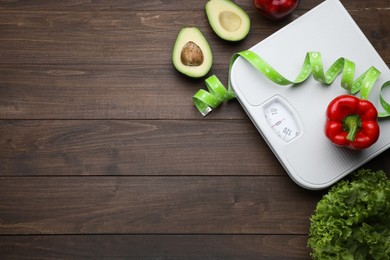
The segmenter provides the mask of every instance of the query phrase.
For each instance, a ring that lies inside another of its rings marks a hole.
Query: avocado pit
[[[184,46],[181,52],[181,61],[184,65],[189,66],[199,66],[203,63],[204,59],[204,57],[203,53],[201,49],[198,45],[191,41],[188,41]]]
[[[236,13],[228,11],[224,11],[220,13],[219,18],[220,25],[227,31],[232,32],[237,31],[240,27],[242,22],[240,16],[239,17]]]
[[[198,28],[194,27],[183,27],[178,34],[175,43],[172,54],[172,59],[174,67],[180,72],[190,77],[195,78],[199,78],[204,76],[210,71],[213,61],[212,52],[210,46],[202,33]]]

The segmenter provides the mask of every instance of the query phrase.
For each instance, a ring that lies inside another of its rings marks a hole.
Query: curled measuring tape
[[[307,52],[304,62],[300,71],[295,80],[290,80],[284,77],[271,66],[267,62],[254,52],[250,50],[247,50],[236,53],[232,57],[229,64],[228,89],[223,85],[214,74],[205,80],[208,91],[201,89],[192,97],[194,104],[201,114],[205,116],[222,103],[236,97],[231,87],[230,76],[232,65],[238,57],[242,57],[261,73],[269,79],[277,84],[284,86],[302,83],[312,74],[314,79],[324,84],[329,85],[335,80],[340,73],[342,73],[341,86],[351,94],[355,94],[360,91],[360,98],[367,99],[374,84],[380,75],[380,71],[372,66],[356,79],[354,81],[355,73],[355,63],[345,58],[340,58],[335,61],[325,73],[320,52]],[[380,102],[384,110],[378,114],[378,117],[386,117],[390,116],[390,105],[385,99],[382,94],[385,88],[390,87],[390,81],[386,81],[382,86],[380,92]]]

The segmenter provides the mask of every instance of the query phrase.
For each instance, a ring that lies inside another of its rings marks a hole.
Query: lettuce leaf
[[[362,169],[351,174],[349,179],[345,179],[339,182],[331,188],[327,194],[318,202],[314,213],[310,219],[310,229],[308,245],[311,249],[311,256],[315,259],[390,259],[390,181],[383,171],[374,172],[368,169]]]

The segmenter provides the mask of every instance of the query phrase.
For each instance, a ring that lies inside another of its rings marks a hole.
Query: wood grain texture
[[[2,120],[0,126],[0,176],[25,176],[104,175],[210,175],[237,175],[286,176],[285,172],[263,139],[249,120],[206,120],[201,122],[176,120],[171,121],[151,120],[128,121],[120,120]],[[376,165],[380,168],[390,168],[389,160],[374,159],[372,167]],[[386,151],[381,157],[389,156],[390,151]]]
[[[144,121],[93,120],[57,121],[38,120],[28,121],[0,121],[0,176],[79,175],[233,175],[281,175],[285,176],[285,172],[273,154],[250,121],[237,120],[216,121],[206,120],[201,122],[187,121],[154,121],[150,120]]]
[[[249,47],[262,39],[253,38],[234,44],[228,43],[219,39],[212,30],[209,25],[204,11],[147,11],[106,11],[94,12],[90,11],[70,12],[54,12],[48,11],[15,13],[11,11],[0,13],[0,48],[2,49],[0,62],[38,64],[167,64],[171,64],[172,49],[178,32],[184,26],[196,26],[200,28],[210,43],[215,58],[215,64],[225,64],[233,52]],[[288,19],[282,23],[260,22],[252,26],[252,31],[262,31],[262,35],[268,35],[288,22]]]
[[[53,66],[49,65],[36,66],[32,65],[0,65],[0,118],[5,119],[203,119],[192,103],[191,97],[200,89],[205,87],[203,79],[193,80],[183,77],[171,66],[162,67],[153,65],[128,65],[124,66],[106,65],[102,66],[90,65],[86,66],[78,65]],[[211,114],[205,119],[247,119],[246,115],[235,99]],[[221,66],[213,68],[213,72],[221,75],[221,81],[227,82],[227,68]]]
[[[63,236],[53,235],[48,236],[39,235],[35,236],[0,236],[0,254],[5,258],[30,259],[108,259],[166,259],[259,259],[260,255],[262,259],[310,259],[309,250],[306,246],[307,236],[303,235],[183,235],[105,235],[101,236],[93,235],[84,236],[74,235]]]
[[[171,61],[172,46],[178,30],[187,23],[187,17],[193,17],[204,31],[213,49],[215,64],[209,74],[216,74],[227,85],[227,66],[230,56],[235,52],[252,46],[286,24],[289,20],[278,23],[267,21],[253,21],[252,36],[242,42],[234,44],[224,42],[217,38],[209,27],[202,12],[190,12],[163,11],[146,12],[96,12],[92,11],[68,12],[52,12],[48,11],[26,12],[5,11],[0,13],[0,87],[0,115],[2,119],[202,119],[192,104],[191,97],[199,89],[205,87],[203,81],[189,79],[174,70]],[[389,40],[390,9],[375,9],[368,12],[364,9],[350,11],[363,31],[385,61],[390,63]],[[210,116],[211,118],[228,119],[247,119],[235,101],[228,105],[224,106]],[[301,61],[296,61],[299,67]],[[378,19],[383,22],[377,24]]]
[[[174,10],[178,11],[197,10],[204,11],[204,6],[207,0],[190,0],[184,1],[179,4],[174,0],[150,0],[146,1],[126,0],[116,0],[115,3],[107,4],[106,0],[99,0],[87,1],[79,0],[57,1],[52,1],[38,0],[34,1],[22,0],[0,0],[0,10],[14,10],[18,11],[23,10],[29,11],[50,10],[96,10],[94,11],[105,10],[115,11],[122,10],[150,10],[148,11],[157,10],[167,11]],[[346,6],[353,9],[365,9],[388,8],[388,0],[363,1],[348,0],[340,0]],[[323,0],[306,0],[300,2],[299,9],[305,10],[310,9],[323,2]],[[247,11],[253,8],[253,4],[252,0],[236,0],[235,2]]]
[[[0,126],[0,176],[34,176],[77,175],[211,175],[277,175],[286,176],[285,172],[263,139],[249,120],[229,120],[217,121],[207,120],[200,122],[176,120],[170,121],[153,120],[135,121],[113,120],[12,120],[2,120]],[[378,169],[390,167],[389,160],[374,159],[372,167],[379,165]],[[390,151],[386,151],[381,157],[389,156]]]
[[[215,58],[213,63],[227,65],[232,53],[251,47],[307,11],[297,11],[294,15],[279,23],[273,23],[259,16],[256,11],[247,11],[252,20],[250,37],[241,42],[233,44],[223,41],[217,37],[208,24],[204,11],[152,11],[146,12],[138,11],[123,11],[117,12],[111,11],[91,12],[93,11],[65,12],[42,11],[38,12],[21,12],[16,14],[12,11],[2,11],[0,15],[0,63],[37,64],[146,64],[171,65],[172,48],[178,32],[183,26],[196,26],[200,28],[209,42]],[[352,16],[358,24],[386,62],[390,61],[389,37],[390,9],[373,9],[369,11],[358,9],[350,12]],[[378,17],[382,20],[383,24],[376,24]]]
[[[0,177],[0,189],[2,193],[0,200],[0,213],[1,211],[0,235],[35,234],[126,234],[132,233],[153,234],[274,234],[308,234],[309,220],[321,192],[306,191],[295,184],[286,176],[270,177],[189,176],[185,177],[174,176],[160,177],[66,177]]]

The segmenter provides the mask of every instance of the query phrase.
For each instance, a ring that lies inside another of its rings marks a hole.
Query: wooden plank
[[[252,18],[251,33],[244,41],[234,44],[223,41],[217,37],[208,24],[204,11],[156,11],[144,12],[140,11],[118,12],[93,12],[89,11],[77,12],[52,12],[48,11],[36,12],[24,12],[2,11],[0,17],[0,64],[7,64],[13,63],[22,64],[114,64],[171,65],[171,58],[173,46],[178,32],[183,26],[196,26],[200,28],[211,45],[214,56],[214,64],[222,64],[227,66],[230,57],[233,53],[250,47],[264,39],[306,11],[296,12],[292,17],[279,23],[274,23],[261,18],[253,11],[248,13]],[[386,62],[390,62],[390,49],[386,47],[390,39],[390,28],[386,25],[390,23],[390,9],[374,9],[369,12],[360,9],[351,11],[353,17]]]
[[[3,259],[70,259],[83,259],[87,258],[98,259],[106,258],[135,259],[176,258],[184,259],[260,259],[279,259],[287,256],[291,259],[309,259],[309,250],[306,246],[307,236],[303,235],[153,235],[90,235],[86,236],[74,235],[52,235],[48,236],[40,235],[32,236],[0,236],[0,253]]]
[[[58,121],[36,120],[24,121],[0,121],[0,176],[99,175],[253,175],[287,175],[276,158],[249,120],[241,121],[228,120],[224,121],[173,121],[149,120],[145,121],[93,120]]]
[[[180,175],[235,175],[286,176],[286,173],[263,139],[249,120],[186,121],[146,120],[129,121],[113,120],[35,120],[2,120],[0,124],[0,176],[53,176],[76,175]],[[368,164],[370,168],[386,170],[390,172],[390,162],[383,159],[390,156],[390,149]]]
[[[0,12],[0,19],[0,63],[55,64],[171,64],[172,49],[177,35],[181,28],[187,26],[196,26],[200,28],[210,43],[215,59],[215,65],[222,62],[226,65],[231,54],[239,50],[248,48],[278,29],[288,22],[277,23],[265,22],[255,23],[252,27],[256,34],[261,36],[254,39],[233,44],[220,40],[211,29],[206,18],[204,11],[159,11],[145,12],[141,11],[119,12],[57,12],[43,11],[41,12]]]
[[[55,1],[36,0],[34,1],[23,0],[13,1],[0,1],[0,10],[13,10],[17,11],[24,10],[32,11],[43,10],[49,10],[53,11],[58,10],[111,10],[109,11],[118,10],[179,10],[184,11],[189,10],[204,10],[204,6],[207,1],[191,0],[183,1],[179,4],[175,1],[161,1],[157,0],[139,1],[117,0],[109,4],[104,0],[85,1],[81,0]],[[350,9],[367,8],[388,8],[388,0],[365,1],[346,0],[342,0],[343,5]],[[306,0],[300,2],[299,9],[310,9],[324,1],[322,0]],[[254,9],[252,1],[244,0],[236,0],[235,2],[241,6],[245,10],[249,10]]]
[[[248,119],[245,113],[236,100],[232,100],[222,105],[205,118],[202,117],[193,104],[191,97],[200,89],[206,89],[203,79],[194,80],[188,78],[174,70],[171,65],[161,67],[157,65],[128,65],[124,66],[106,65],[97,66],[93,65],[86,66],[80,65],[43,65],[39,66],[31,65],[0,65],[0,119],[200,119]],[[214,66],[210,74],[216,74],[223,84],[227,85],[227,66]]]
[[[134,65],[118,66],[110,65],[94,66],[72,65],[58,66],[44,65],[40,66],[20,65],[0,65],[0,119],[199,119],[203,118],[193,104],[191,98],[200,88],[206,88],[203,79],[195,80],[190,79],[174,70],[172,65],[163,67],[154,65]],[[210,114],[206,119],[246,119],[246,116],[238,102],[234,100]],[[218,74],[221,81],[227,84],[227,66],[215,66],[211,73]]]
[[[262,177],[250,177],[198,176],[180,177],[174,176],[158,177],[0,177],[0,210],[1,214],[0,235],[38,234],[183,234],[308,234],[309,219],[320,196],[320,192],[308,191],[297,186],[286,176]]]

